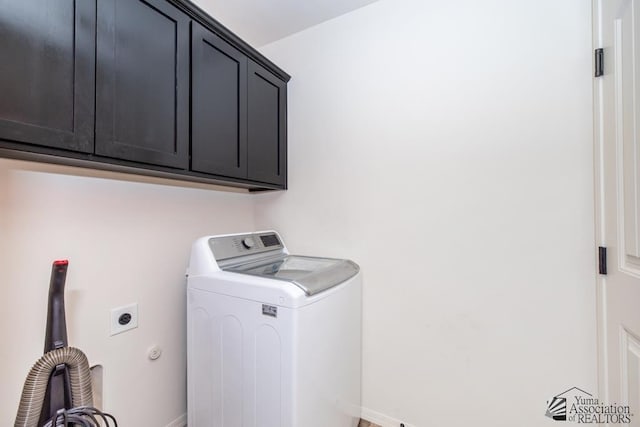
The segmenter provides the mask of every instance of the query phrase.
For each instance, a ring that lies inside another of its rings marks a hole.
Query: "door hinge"
[[[607,251],[606,247],[598,247],[598,262],[599,274],[603,275],[607,275]]]
[[[598,48],[594,50],[595,72],[594,77],[599,77],[604,75],[604,52],[603,48]]]

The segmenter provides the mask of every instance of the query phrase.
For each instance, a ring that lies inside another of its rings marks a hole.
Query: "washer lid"
[[[222,270],[291,282],[299,287],[309,296],[313,295],[340,284],[357,274],[359,270],[358,265],[349,260],[300,256],[287,255],[276,259],[263,260],[250,263],[226,267]]]

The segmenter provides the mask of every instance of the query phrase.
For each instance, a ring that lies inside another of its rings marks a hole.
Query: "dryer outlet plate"
[[[111,320],[111,331],[110,335],[112,336],[138,327],[138,303],[134,303],[128,305],[112,309],[110,318]]]

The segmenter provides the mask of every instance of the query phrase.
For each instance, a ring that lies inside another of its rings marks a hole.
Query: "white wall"
[[[211,233],[227,233],[254,229],[251,195],[216,191],[210,186],[183,184],[179,186],[166,180],[0,159],[0,296],[3,307],[0,311],[0,384],[0,425],[13,425],[23,382],[31,366],[43,353],[50,268],[53,260],[68,258],[70,262],[66,286],[66,311],[69,342],[86,353],[91,364],[104,364],[104,408],[116,416],[121,426],[160,427],[180,418],[186,412],[186,351],[185,274],[191,243],[197,237]],[[139,329],[109,337],[109,309],[133,302],[139,303]],[[155,363],[147,359],[147,349],[156,343],[165,351]]]
[[[278,228],[293,252],[353,258],[365,272],[364,415],[386,425],[401,421],[414,426],[537,426],[554,423],[544,417],[545,399],[574,385],[595,392],[595,332],[592,194],[590,5],[582,0],[513,2],[507,0],[436,2],[429,0],[382,0],[264,48],[264,53],[293,75],[289,91],[290,191],[260,195],[223,193],[204,186],[174,185],[167,181],[0,159],[0,326],[1,350],[0,425],[12,425],[24,376],[42,352],[50,262],[65,257],[71,261],[67,283],[67,315],[70,343],[85,350],[91,362],[105,365],[105,406],[125,426],[165,426],[185,411],[184,273],[192,240],[199,235],[265,228]],[[140,304],[140,328],[125,334],[109,337],[108,309],[135,301]],[[157,363],[148,361],[145,351],[154,343],[165,349]]]
[[[262,51],[293,76],[289,86],[289,131],[290,191],[257,196],[257,228],[277,228],[293,252],[353,258],[364,270],[364,415],[391,427],[401,421],[416,426],[539,426],[554,423],[544,416],[547,398],[575,385],[596,393],[593,235],[591,54],[590,3],[583,0],[482,1],[383,0],[265,47]]]

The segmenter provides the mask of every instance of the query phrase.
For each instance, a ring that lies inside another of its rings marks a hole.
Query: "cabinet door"
[[[248,178],[252,180],[279,185],[286,187],[287,158],[286,135],[286,83],[281,80],[253,61],[249,61],[248,73]]]
[[[0,98],[0,139],[85,152],[93,152],[94,130],[95,38],[95,0],[32,0],[26,1],[0,0]]]
[[[114,158],[184,169],[188,166],[189,70],[189,18],[164,0],[100,0],[98,4],[97,44],[96,121],[96,154]]]
[[[247,178],[247,57],[223,40],[197,23],[192,22],[192,151],[191,168],[195,171],[240,178]]]

